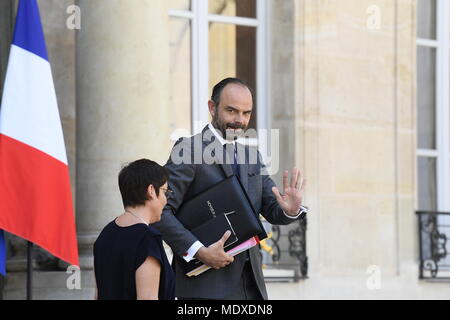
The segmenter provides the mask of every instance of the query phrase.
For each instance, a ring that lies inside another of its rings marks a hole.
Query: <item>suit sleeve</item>
[[[179,139],[172,150],[171,155],[165,167],[169,174],[169,179],[168,184],[170,189],[174,191],[173,196],[169,198],[167,204],[164,209],[160,221],[153,225],[159,229],[162,234],[164,240],[172,249],[175,254],[182,257],[192,245],[192,244],[198,240],[190,231],[186,229],[176,217],[175,214],[177,210],[182,203],[186,192],[194,179],[196,167],[193,161],[191,151],[191,144],[189,139]]]
[[[266,220],[270,223],[274,225],[288,225],[298,220],[287,217],[279,205],[274,194],[273,195],[272,188],[277,185],[275,183],[268,174],[267,169],[263,161],[261,156],[258,151],[258,156],[262,181],[262,200],[261,213]]]

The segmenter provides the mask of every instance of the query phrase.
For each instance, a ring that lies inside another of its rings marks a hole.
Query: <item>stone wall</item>
[[[276,284],[268,286],[273,298],[314,299],[339,298],[343,299],[374,298],[441,298],[450,293],[450,287],[418,281],[418,238],[415,211],[415,170],[416,109],[415,98],[415,53],[416,49],[415,0],[360,0],[295,0],[295,44],[293,53],[295,62],[295,117],[290,123],[296,127],[296,163],[300,163],[309,181],[307,189],[306,201],[310,206],[307,237],[309,264],[309,279],[290,286],[291,290]],[[370,290],[366,284],[373,272],[368,268],[373,265],[379,268],[382,284],[380,290]],[[375,21],[379,16],[379,26]],[[279,42],[284,39],[281,33]]]

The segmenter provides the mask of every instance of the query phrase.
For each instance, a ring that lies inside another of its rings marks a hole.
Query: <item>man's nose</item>
[[[235,117],[234,122],[236,124],[242,125],[244,120],[243,114],[237,113]]]

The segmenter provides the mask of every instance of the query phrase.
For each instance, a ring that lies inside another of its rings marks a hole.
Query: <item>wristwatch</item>
[[[302,205],[301,204],[300,209],[298,214],[300,219],[303,219],[305,217],[309,210],[308,207]]]

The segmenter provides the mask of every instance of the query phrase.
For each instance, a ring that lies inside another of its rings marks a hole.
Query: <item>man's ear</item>
[[[210,101],[209,99],[208,104],[209,111],[212,117],[214,118],[216,112],[216,108],[215,104],[211,99]]]

